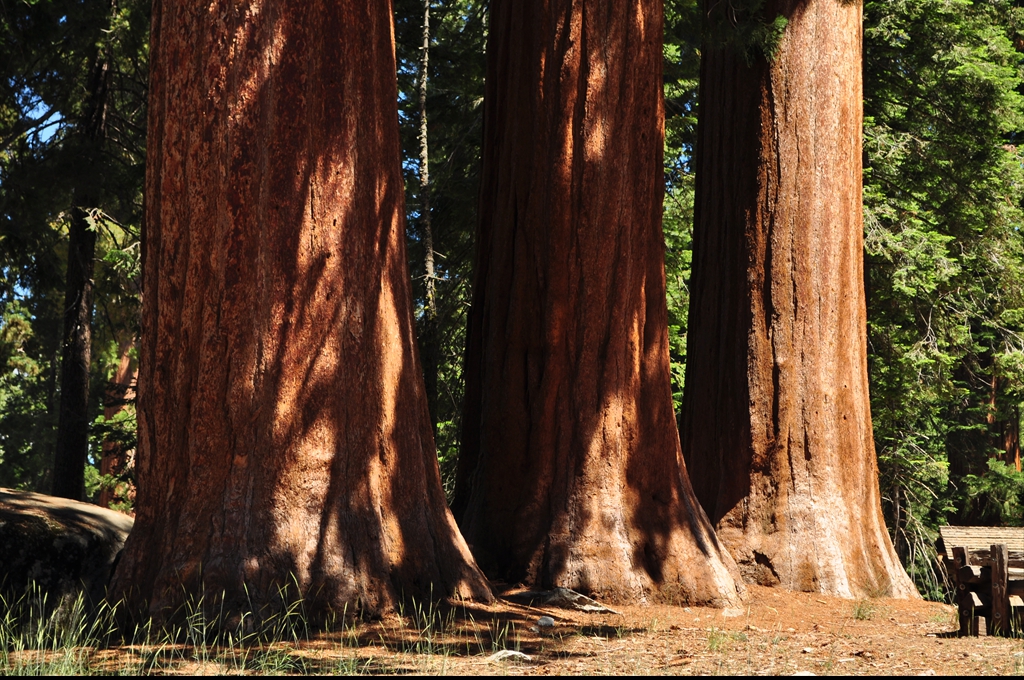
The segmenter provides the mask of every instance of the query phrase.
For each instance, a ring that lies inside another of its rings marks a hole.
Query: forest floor
[[[1024,641],[990,637],[956,638],[956,609],[940,603],[886,599],[852,600],[752,586],[743,609],[662,606],[616,607],[619,615],[583,613],[550,608],[529,608],[502,601],[496,607],[477,607],[470,616],[487,634],[481,647],[472,633],[446,655],[403,655],[386,622],[377,623],[379,639],[396,652],[383,654],[372,647],[359,648],[357,655],[368,663],[364,672],[545,675],[642,674],[724,675],[739,674],[790,675],[801,670],[819,674],[882,675],[930,674],[947,675],[1011,674],[1024,672]],[[530,656],[531,660],[489,660],[488,638],[492,648],[516,649]],[[553,617],[557,624],[543,635],[530,630],[541,614]],[[465,642],[471,642],[470,654],[466,655]]]
[[[243,652],[163,646],[158,650],[125,647],[90,651],[89,667],[95,672],[132,672],[148,674],[261,674],[270,673],[568,675],[623,674],[720,675],[741,674],[774,675],[810,674],[889,675],[951,675],[1018,674],[1024,672],[1024,640],[989,637],[956,637],[956,616],[953,607],[933,602],[878,599],[857,601],[753,586],[742,609],[723,610],[697,607],[654,606],[616,607],[617,614],[593,614],[550,608],[529,607],[502,600],[491,606],[469,604],[450,610],[417,611],[418,616],[392,617],[379,621],[350,624],[342,631]],[[556,625],[545,629],[536,628],[540,616],[552,616]],[[512,650],[527,655],[510,654],[504,659],[493,658],[499,650]]]

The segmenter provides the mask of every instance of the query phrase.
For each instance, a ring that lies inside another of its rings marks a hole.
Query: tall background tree
[[[276,0],[251,13],[226,0],[207,7],[166,0],[154,4],[146,193],[136,521],[111,585],[111,593],[159,618],[176,615],[189,595],[217,593],[205,606],[231,614],[284,607],[280,589],[293,583],[312,613],[391,609],[402,597],[457,596],[486,600],[492,597],[445,505],[414,337],[406,262],[392,18],[390,2]]]
[[[482,125],[487,3],[481,0],[434,0],[430,4],[430,27],[424,31],[424,0],[397,0],[395,4],[399,90],[399,111],[402,128],[403,166],[406,178],[409,267],[412,274],[416,324],[428,393],[432,398],[432,414],[442,475],[448,495],[453,492],[464,385],[462,365],[465,342],[466,311],[470,298],[472,258],[479,191],[480,152]],[[424,77],[424,35],[429,35],[430,60]],[[429,167],[429,181],[424,182],[419,168]],[[432,273],[428,264],[428,254],[433,252]],[[426,111],[426,128],[421,112]]]
[[[97,492],[100,484],[98,447],[89,448],[89,425],[96,414],[106,378],[113,370],[120,338],[134,335],[135,278],[132,269],[136,260],[144,151],[145,90],[149,3],[137,0],[85,3],[60,0],[9,3],[0,9],[4,37],[0,99],[0,254],[3,277],[2,354],[8,358],[0,392],[0,484],[33,487],[74,497]],[[95,324],[92,320],[94,305],[102,307]]]
[[[89,62],[84,99],[75,131],[76,152],[82,166],[73,190],[70,212],[60,375],[60,402],[53,471],[53,494],[79,500],[85,493],[84,474],[88,452],[90,417],[90,382],[94,277],[97,233],[96,221],[103,170],[100,164],[108,132],[107,122],[114,69],[112,47],[107,41],[98,41]],[[115,6],[111,3],[107,13],[114,14]]]
[[[917,595],[895,554],[882,517],[868,392],[861,205],[861,13],[859,5],[825,0],[766,2],[760,14],[740,15],[740,21],[757,28],[730,45],[710,38],[702,55],[695,202],[694,256],[682,422],[683,449],[696,494],[748,581],[850,597],[881,594],[901,596]],[[724,6],[706,3],[712,21],[728,26],[737,20]]]

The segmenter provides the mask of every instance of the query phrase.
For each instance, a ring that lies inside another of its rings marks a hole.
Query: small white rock
[[[532,661],[532,657],[524,653],[513,650],[500,650],[487,658],[487,662],[514,661],[521,661],[528,662]]]
[[[804,648],[802,649],[802,653],[807,654],[813,653],[814,650],[813,649],[808,647],[809,648]]]
[[[731,618],[743,616],[745,610],[738,608],[727,608],[721,611],[724,618]]]
[[[816,676],[816,674],[810,671],[798,671],[794,673],[793,672],[792,676]]]
[[[918,676],[934,676],[936,675],[936,671],[932,669],[928,669],[918,674]]]

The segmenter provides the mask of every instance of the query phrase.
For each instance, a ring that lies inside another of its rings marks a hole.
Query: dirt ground
[[[800,671],[816,674],[875,675],[955,675],[1010,674],[1024,672],[1024,641],[989,637],[957,638],[955,608],[940,603],[878,599],[858,601],[751,586],[743,609],[721,610],[696,607],[647,606],[615,608],[620,614],[591,614],[539,607],[527,607],[504,601],[493,607],[471,606],[433,627],[392,619],[348,631],[351,640],[357,634],[361,644],[348,648],[347,669],[357,673],[412,673],[542,675],[642,674],[727,674],[790,675]],[[518,650],[531,658],[490,659],[494,649]],[[556,619],[554,628],[531,630],[543,614]],[[423,630],[435,637],[425,646]]]
[[[94,650],[90,665],[97,672],[160,674],[371,674],[604,675],[614,674],[717,675],[949,675],[1016,674],[1024,672],[1024,640],[989,637],[956,638],[956,615],[953,607],[938,603],[884,599],[852,600],[751,586],[744,607],[728,610],[672,606],[616,607],[617,614],[591,614],[546,607],[529,607],[503,599],[491,606],[469,604],[446,610],[416,611],[370,623],[350,623],[340,631],[228,655],[213,649],[162,647],[158,651],[135,648]],[[551,616],[554,626],[539,628],[539,617]],[[494,658],[502,650],[512,650],[505,659]]]

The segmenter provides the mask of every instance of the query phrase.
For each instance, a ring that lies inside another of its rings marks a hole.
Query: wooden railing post
[[[954,563],[953,578],[955,591],[954,600],[958,608],[959,636],[968,636],[976,633],[972,629],[973,608],[968,598],[967,585],[961,579],[961,570],[968,564],[967,547],[953,547],[951,551]]]
[[[993,632],[998,635],[1007,636],[1011,635],[1010,626],[1010,609],[1008,595],[1008,547],[1004,544],[991,545],[991,553],[992,624]]]

